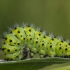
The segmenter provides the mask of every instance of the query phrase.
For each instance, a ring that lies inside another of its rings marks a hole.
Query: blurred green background
[[[70,0],[0,0],[0,35],[1,37],[6,30],[7,32],[7,27],[9,27],[15,24],[15,23],[22,24],[23,22],[26,23],[31,23],[38,27],[40,27],[50,33],[54,33],[54,34],[62,36],[68,39],[70,39]]]

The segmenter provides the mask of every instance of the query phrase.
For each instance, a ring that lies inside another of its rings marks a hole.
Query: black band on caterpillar
[[[23,53],[22,51],[23,55],[22,59],[21,57],[22,60],[27,58],[28,54],[27,48],[26,45],[23,49]]]

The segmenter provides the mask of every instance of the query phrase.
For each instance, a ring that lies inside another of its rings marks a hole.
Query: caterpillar
[[[37,29],[33,26],[29,24],[25,24],[21,26],[17,25],[19,26],[14,26],[14,27],[10,29],[9,28],[10,32],[5,34],[3,37],[1,49],[4,53],[5,55],[5,60],[9,61],[10,59],[10,61],[13,60],[22,60],[27,58],[27,57],[29,53],[30,58],[33,58],[35,54],[39,54],[40,59],[41,58],[50,57],[61,57],[70,58],[70,45],[69,41],[67,41],[57,36],[49,34],[47,32],[40,30],[42,29]]]

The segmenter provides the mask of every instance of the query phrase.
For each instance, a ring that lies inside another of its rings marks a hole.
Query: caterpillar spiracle
[[[70,58],[70,44],[69,42],[62,39],[59,38],[61,37],[57,37],[53,35],[49,34],[44,31],[39,30],[41,29],[36,29],[36,28],[29,24],[24,24],[23,26],[19,26],[18,24],[18,26],[14,26],[14,27],[10,29],[10,32],[4,35],[2,44],[1,49],[4,53],[5,55],[5,60],[22,60],[27,58],[27,57],[29,53],[30,58],[34,57],[35,54],[40,54],[38,55],[42,58],[48,57],[46,56],[53,57],[63,57]]]

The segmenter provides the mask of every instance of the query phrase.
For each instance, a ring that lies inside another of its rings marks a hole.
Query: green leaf
[[[55,69],[60,68],[62,66],[66,66],[67,64],[70,65],[69,61],[70,63],[70,59],[58,58],[51,58],[47,57],[49,58],[36,58],[23,60],[17,61],[7,61],[1,60],[0,63],[0,70],[55,70],[53,69],[57,70]],[[59,70],[60,69],[58,69],[58,70]]]

